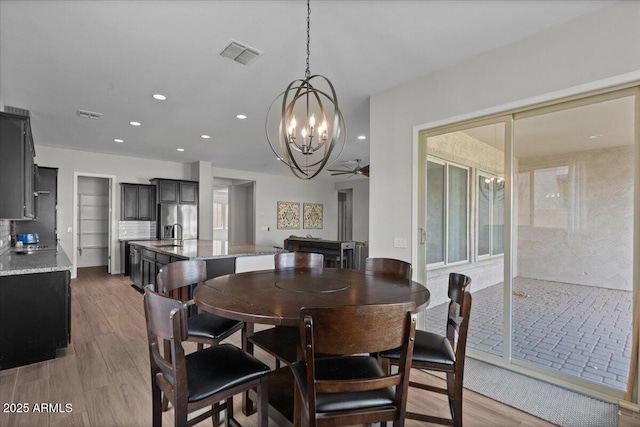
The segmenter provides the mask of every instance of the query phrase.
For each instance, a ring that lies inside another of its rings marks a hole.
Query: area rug
[[[483,395],[523,411],[560,426],[571,427],[617,427],[618,409],[617,405],[606,402],[525,376],[490,364],[467,358],[465,365],[464,387]]]

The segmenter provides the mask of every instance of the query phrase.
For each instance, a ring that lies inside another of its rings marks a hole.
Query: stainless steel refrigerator
[[[198,239],[198,205],[174,204],[158,204],[158,239]],[[179,227],[174,227],[175,224],[179,224],[182,228],[182,236]]]

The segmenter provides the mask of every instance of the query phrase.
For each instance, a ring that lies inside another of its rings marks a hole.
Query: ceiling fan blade
[[[331,175],[333,176],[338,175],[351,174],[354,172],[348,172],[343,171],[339,172],[333,173]]]
[[[370,172],[370,168],[369,165],[367,165],[363,167],[358,171],[363,175],[369,177]]]
[[[348,170],[340,170],[330,169],[326,169],[327,171],[332,172],[340,172],[347,173],[351,173],[354,171]]]

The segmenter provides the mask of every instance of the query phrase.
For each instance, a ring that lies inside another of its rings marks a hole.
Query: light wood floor
[[[8,370],[0,371],[0,404],[25,402],[32,408],[37,403],[72,404],[72,411],[65,413],[0,413],[0,427],[31,426],[35,427],[58,426],[103,426],[108,427],[151,426],[151,404],[146,333],[141,294],[131,287],[129,278],[121,275],[108,275],[105,268],[78,269],[78,278],[72,281],[72,344],[54,360]],[[507,426],[552,426],[552,424],[465,389],[464,402],[464,422],[466,427]],[[448,406],[443,396],[435,396],[412,392],[409,397],[409,408],[443,416],[448,415]],[[240,411],[240,399],[236,398],[235,413],[239,422],[247,426],[255,426],[255,416],[245,418]],[[173,426],[173,410],[164,414],[163,425]],[[420,375],[436,384],[443,381],[430,375],[415,371],[411,375]],[[235,334],[229,341],[239,345],[239,334]],[[256,351],[257,356],[271,364],[271,359]],[[417,426],[422,424],[408,420],[406,426]],[[197,424],[211,426],[210,419]]]

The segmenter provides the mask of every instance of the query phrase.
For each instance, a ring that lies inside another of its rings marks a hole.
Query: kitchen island
[[[132,241],[128,242],[131,248],[130,260],[131,276],[134,285],[140,289],[149,284],[155,284],[157,273],[168,263],[187,259],[207,261],[207,279],[236,272],[236,258],[244,257],[272,256],[283,250],[272,247],[218,240],[185,240],[181,246],[179,240],[153,240],[151,241]]]
[[[0,370],[28,364],[54,358],[57,351],[64,348],[70,343],[71,335],[70,313],[71,309],[70,272],[73,264],[61,248],[56,250],[36,250],[31,253],[18,253],[10,251],[0,255]]]

